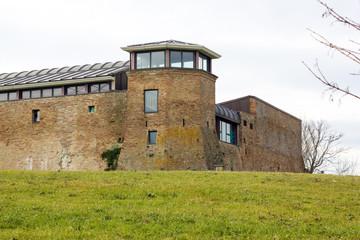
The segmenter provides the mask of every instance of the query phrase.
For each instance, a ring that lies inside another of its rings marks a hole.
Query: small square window
[[[157,138],[157,131],[149,131],[148,138],[148,144],[156,144]]]
[[[40,110],[33,110],[32,113],[32,122],[35,123],[39,123],[40,121]]]
[[[95,106],[89,106],[88,108],[88,112],[93,113],[95,112]]]

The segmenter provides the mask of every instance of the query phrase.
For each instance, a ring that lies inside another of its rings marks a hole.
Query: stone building
[[[277,171],[304,172],[304,165],[301,159],[301,121],[287,113],[254,96],[249,96],[221,103],[215,105],[215,83],[217,78],[212,72],[212,60],[220,57],[220,55],[201,45],[171,40],[161,42],[133,45],[121,48],[130,53],[130,61],[38,70],[6,74],[0,74],[0,169],[69,170],[104,170],[107,164],[100,158],[101,152],[118,147],[122,148],[118,161],[118,170],[213,170],[217,168],[240,171]]]

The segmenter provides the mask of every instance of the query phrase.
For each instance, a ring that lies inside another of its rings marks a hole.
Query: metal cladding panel
[[[229,109],[231,109],[238,112],[242,111],[243,112],[250,113],[250,98],[246,97],[244,98],[242,98],[229,101],[218,104],[222,106],[223,106]]]
[[[108,62],[102,64],[98,63],[91,65],[87,64],[82,66],[78,65],[70,67],[56,68],[49,69],[35,70],[27,72],[14,73],[6,74],[8,73],[0,74],[0,86],[9,86],[30,84],[37,83],[50,82],[57,81],[78,79],[91,78],[99,77],[110,76],[118,72],[125,71],[129,69],[129,61],[123,62],[119,61],[114,63]]]
[[[215,103],[215,108],[216,116],[217,116],[230,121],[232,122],[239,123],[241,122],[239,114],[235,111],[227,108],[223,106],[216,104]]]

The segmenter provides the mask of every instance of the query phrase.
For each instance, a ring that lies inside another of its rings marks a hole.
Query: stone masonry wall
[[[120,155],[119,164],[119,170],[184,170],[188,169],[197,170],[205,170],[209,168],[209,162],[216,161],[219,156],[216,146],[215,122],[215,76],[200,70],[172,69],[158,69],[154,70],[136,70],[128,72],[128,95],[127,128],[122,151]],[[144,113],[144,90],[153,90],[158,89],[158,113]],[[157,143],[148,145],[148,131],[157,131]],[[214,143],[212,147],[205,149],[204,134],[208,136],[208,141]],[[214,150],[214,154],[208,152]]]
[[[23,100],[4,102],[0,102],[0,169],[7,169],[61,170],[96,170],[101,171],[105,169],[106,163],[100,156],[102,152],[113,147],[119,147],[118,138],[124,136],[125,126],[125,117],[127,91],[104,93]],[[32,111],[36,109],[40,110],[40,123],[32,123]],[[89,106],[95,106],[95,112],[91,113],[87,110]]]
[[[299,172],[304,172],[304,165],[301,156],[301,121],[277,109],[272,107],[265,103],[256,99],[250,99],[250,112],[256,116],[254,116],[253,129],[249,129],[250,117],[245,113],[240,113],[243,120],[248,119],[247,127],[246,128],[242,122],[242,135],[246,137],[246,143],[243,142],[245,150],[244,166],[245,170],[266,171],[276,171]]]

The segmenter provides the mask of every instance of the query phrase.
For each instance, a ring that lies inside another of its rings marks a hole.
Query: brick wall
[[[127,128],[123,145],[124,149],[120,155],[119,164],[119,169],[124,170],[184,170],[188,169],[197,170],[204,170],[209,169],[211,164],[219,158],[218,145],[215,132],[215,76],[200,70],[172,69],[157,69],[155,70],[136,70],[128,72],[128,93]],[[144,113],[144,90],[158,89],[158,113]],[[158,131],[157,145],[148,145],[148,131]]]
[[[0,102],[0,169],[7,169],[62,170],[104,170],[106,163],[100,156],[102,152],[113,147],[119,147],[118,138],[124,136],[126,102],[127,92],[108,92],[110,93],[93,94],[24,100],[5,102]],[[40,123],[32,123],[32,112],[35,108],[40,110]],[[87,110],[89,106],[95,106],[95,112],[91,113]]]

